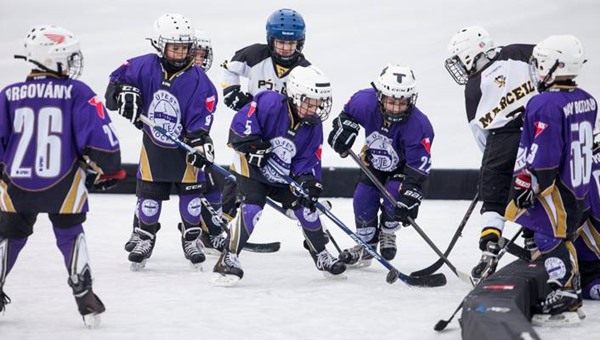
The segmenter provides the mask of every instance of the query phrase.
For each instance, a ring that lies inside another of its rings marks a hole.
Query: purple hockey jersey
[[[506,218],[535,231],[561,238],[575,231],[581,221],[586,197],[590,189],[592,164],[593,126],[597,113],[597,104],[595,99],[586,92],[578,88],[547,91],[533,97],[527,106],[524,123],[515,169],[515,175],[524,168],[535,174],[539,187],[535,207],[520,211],[512,201],[509,205],[506,212]]]
[[[85,173],[80,167],[80,162],[86,155],[106,173],[116,172],[121,166],[119,143],[110,119],[102,103],[88,86],[79,81],[70,79],[60,79],[44,74],[31,74],[25,82],[12,84],[3,89],[0,96],[0,161],[4,166],[3,181],[0,192],[1,211],[16,212],[79,213],[88,211]]]
[[[320,180],[322,176],[321,169],[321,156],[323,137],[323,128],[320,122],[314,125],[303,124],[295,120],[290,111],[288,104],[287,97],[276,92],[267,90],[256,95],[253,101],[236,113],[232,121],[230,131],[229,144],[234,145],[242,141],[258,138],[271,143],[272,147],[270,158],[286,175],[293,176],[310,173]],[[238,174],[268,183],[278,183],[285,184],[285,182],[269,164],[261,169],[248,164],[245,154],[237,152],[235,156],[232,168]]]
[[[213,115],[217,105],[217,93],[215,87],[203,71],[199,68],[191,66],[165,79],[165,73],[156,54],[148,54],[130,59],[113,72],[110,76],[110,83],[125,83],[140,88],[143,106],[143,114],[168,131],[183,139],[191,133],[201,130],[209,132],[213,122]],[[203,180],[204,173],[186,162],[186,153],[178,148],[175,143],[144,126],[144,135],[137,178],[146,181],[165,182],[195,183]]]
[[[426,115],[415,106],[411,114],[400,122],[392,124],[385,123],[378,104],[377,95],[375,89],[364,89],[355,93],[344,107],[343,111],[351,117],[365,129],[365,142],[371,153],[371,165],[375,170],[386,172],[404,171],[405,175],[409,175],[421,178],[414,181],[421,182],[428,176],[431,166],[431,147],[434,137],[434,132],[431,124]]]
[[[600,260],[600,147],[597,147],[593,156],[591,185],[586,202],[587,217],[579,233],[580,237],[575,243],[578,255],[578,259],[585,261],[595,261]]]

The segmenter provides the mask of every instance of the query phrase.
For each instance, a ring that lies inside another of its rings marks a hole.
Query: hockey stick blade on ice
[[[409,285],[427,287],[436,287],[446,285],[446,278],[444,274],[440,273],[429,276],[417,277],[412,277],[401,272],[393,266],[364,241],[353,232],[340,220],[332,213],[323,206],[320,202],[316,202],[316,208],[319,210],[355,241],[355,242],[359,244],[385,267],[389,270],[385,281],[390,284],[395,283],[398,279]],[[281,178],[294,189],[294,191],[305,197],[309,197],[304,188],[290,177],[283,173],[281,169],[271,160],[267,161],[270,167],[278,173]]]
[[[458,270],[438,248],[433,242],[411,217],[407,217],[410,224],[430,247],[443,261],[459,279],[474,287],[474,284],[471,276]],[[398,204],[394,198],[383,185],[375,176],[360,160],[354,151],[350,149],[348,153],[357,164],[362,171],[377,188],[381,193],[392,205],[397,206]]]
[[[151,120],[144,116],[140,116],[139,119],[145,124],[165,137],[174,142],[177,146],[186,151],[192,153],[197,153],[198,151],[177,138],[177,137],[172,135],[162,127],[158,126]],[[244,249],[252,252],[269,253],[275,252],[279,251],[281,245],[280,242],[272,242],[270,243],[247,243]],[[226,170],[215,164],[211,164],[213,167],[226,177],[236,178]],[[225,227],[226,231],[229,229]],[[221,220],[223,223],[225,222]]]
[[[445,256],[448,257],[458,239],[458,238],[462,236],[462,232],[466,224],[478,202],[479,194],[477,193],[473,199],[466,212],[456,231],[447,248],[444,253]],[[428,275],[432,274],[441,268],[444,264],[444,260],[440,258],[435,262],[429,266],[420,270],[412,272],[410,275],[413,276],[417,276]]]

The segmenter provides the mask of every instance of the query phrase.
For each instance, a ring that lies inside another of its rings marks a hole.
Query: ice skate
[[[382,232],[381,231],[379,235],[380,252],[383,258],[389,261],[393,260],[395,257],[397,252],[396,239],[396,235],[393,233]]]
[[[535,308],[535,313],[532,318],[532,324],[536,326],[554,327],[559,326],[573,326],[579,324],[581,319],[585,317],[585,313],[579,313],[581,303],[575,290],[562,287],[561,284],[554,280],[550,280],[549,283],[554,290],[548,294],[544,301],[540,302]]]
[[[327,245],[330,241],[330,239],[329,234],[324,231],[323,232],[323,236],[325,240],[325,245]],[[305,239],[303,242],[303,246],[305,249],[310,251],[310,248],[307,241]]]
[[[318,270],[320,270],[326,278],[346,279],[346,276],[341,274],[346,270],[346,264],[333,257],[326,249],[317,254],[311,251],[311,255],[313,259]]]
[[[488,242],[486,246],[486,250],[482,252],[482,256],[478,264],[473,268],[471,272],[472,280],[474,284],[478,284],[479,282],[495,272],[498,262],[497,256],[500,251],[500,244],[493,242]]]
[[[179,223],[178,227],[182,234],[181,242],[185,258],[190,261],[192,268],[202,271],[201,263],[202,263],[207,259],[203,251],[203,245],[200,239],[201,233],[201,229],[198,227],[193,227],[185,229],[182,223]]]
[[[85,267],[81,273],[70,277],[68,281],[69,286],[72,288],[79,312],[82,316],[84,323],[88,328],[95,328],[99,326],[101,321],[100,316],[106,309],[103,303],[93,291],[92,288],[92,279],[89,267]]]
[[[130,252],[134,249],[138,242],[141,240],[138,234],[134,231],[133,230],[128,241],[126,242],[124,247],[125,251]]]
[[[215,266],[213,270],[214,273],[211,279],[211,283],[216,286],[229,287],[237,284],[242,278],[244,273],[241,267],[237,254],[231,252],[225,248],[222,253]]]
[[[222,234],[218,235],[210,235],[204,232],[200,236],[199,240],[202,244],[204,248],[204,253],[207,255],[216,256],[220,256],[225,244],[226,235]]]
[[[360,244],[341,252],[338,258],[341,262],[345,263],[348,269],[356,269],[370,266],[373,258],[373,256]],[[370,246],[376,250],[377,244],[371,244]]]
[[[152,253],[155,244],[156,238],[153,234],[136,227],[135,231],[141,239],[130,253],[128,258],[131,263],[130,269],[133,271],[139,271],[145,268],[145,264],[150,257]]]

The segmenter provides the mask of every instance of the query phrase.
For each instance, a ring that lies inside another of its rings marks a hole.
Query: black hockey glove
[[[117,185],[119,180],[126,178],[126,173],[124,169],[120,169],[114,173],[108,174],[100,174],[90,168],[86,169],[87,177],[86,175],[85,185],[88,190],[97,191],[106,191],[111,189]]]
[[[261,168],[267,164],[268,158],[272,150],[271,143],[267,141],[260,140],[256,140],[255,142],[245,145],[244,150],[246,154],[246,158],[249,164]]]
[[[355,141],[361,126],[345,114],[343,113],[333,120],[333,129],[330,133],[328,139],[329,144],[341,157],[345,158]]]
[[[532,186],[532,181],[531,174],[526,171],[527,170],[522,170],[515,179],[514,186],[513,196],[512,198],[518,208],[525,209],[529,208],[534,206],[535,200],[535,195]]]
[[[316,212],[316,204],[322,192],[323,188],[322,183],[315,178],[311,175],[301,175],[296,178],[296,180],[308,195],[307,197],[296,191],[294,187],[290,185],[290,189],[295,196],[297,196],[297,199],[292,205],[294,208],[300,206],[306,207],[312,212]]]
[[[214,147],[212,139],[205,131],[201,131],[192,135],[188,137],[188,144],[196,150],[196,153],[187,153],[187,162],[195,167],[202,168],[206,165],[214,164]]]
[[[419,206],[423,197],[421,191],[418,187],[414,186],[409,186],[400,190],[400,195],[395,207],[394,214],[395,219],[403,224],[404,227],[410,225],[410,222],[408,221],[408,217],[411,217],[413,220],[417,218]]]
[[[131,85],[125,84],[120,84],[117,96],[117,109],[119,114],[126,118],[139,129],[141,129],[143,125],[138,119],[141,114],[143,110],[143,106],[142,101],[141,94],[140,90],[136,87]]]
[[[223,100],[226,105],[230,108],[238,112],[243,106],[252,101],[253,97],[250,93],[246,93],[241,91],[241,85],[233,85],[228,87],[223,90],[224,97]]]

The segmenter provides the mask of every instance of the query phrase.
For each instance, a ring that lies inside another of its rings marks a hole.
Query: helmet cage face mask
[[[283,66],[290,66],[296,62],[303,48],[305,40],[305,25],[303,17],[297,12],[291,9],[280,9],[271,14],[266,23],[267,43],[273,57],[277,63]],[[291,56],[282,56],[275,52],[275,39],[285,41],[297,41],[296,50]]]
[[[289,75],[286,87],[287,96],[294,106],[296,110],[300,111],[303,104],[307,105],[306,101],[309,99],[315,99],[320,101],[319,105],[313,115],[301,117],[302,122],[312,125],[316,124],[327,119],[331,111],[332,105],[332,88],[329,80],[320,70],[313,66],[304,67],[296,66]]]
[[[494,53],[487,53],[494,50],[495,45],[488,32],[482,27],[478,26],[474,26],[464,28],[454,35],[449,43],[448,50],[451,56],[445,60],[445,67],[457,84],[464,85],[467,83],[469,75],[474,73],[486,63],[481,64],[477,62],[486,55],[490,60]]]
[[[196,29],[196,43],[195,52],[196,54],[202,51],[204,52],[203,60],[201,65],[198,65],[206,72],[211,68],[213,60],[213,52],[211,39],[202,31]]]
[[[24,59],[33,64],[36,68],[56,75],[60,77],[67,77],[71,79],[76,79],[81,75],[83,68],[83,56],[80,49],[79,40],[75,37],[73,33],[61,27],[50,25],[32,27],[25,39],[24,45],[25,49],[25,56],[15,56]]]
[[[372,84],[377,94],[378,105],[381,113],[385,121],[392,123],[400,122],[411,114],[417,100],[418,94],[416,86],[417,84],[414,73],[409,67],[398,65],[388,64],[381,72],[377,78]],[[396,112],[386,111],[384,103],[386,97],[402,99],[407,98],[407,107],[404,111]]]
[[[157,51],[160,58],[166,63],[176,68],[181,68],[186,66],[192,62],[195,56],[195,48],[197,45],[197,40],[190,20],[182,15],[178,14],[165,14],[157,19],[153,25],[153,37],[150,41]],[[181,44],[187,46],[187,52],[183,59],[172,59],[167,57],[167,44]]]
[[[586,62],[581,42],[575,37],[571,35],[559,35],[557,36],[551,36],[545,39],[536,45],[533,50],[529,65],[530,75],[531,79],[537,87],[539,92],[543,92],[553,85],[557,77],[565,77],[574,78],[578,75],[582,65]]]

